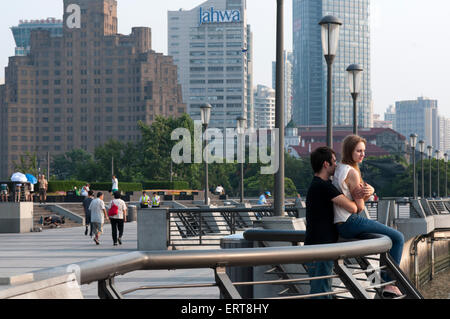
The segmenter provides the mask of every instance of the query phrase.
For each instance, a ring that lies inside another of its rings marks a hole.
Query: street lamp
[[[284,0],[277,0],[276,52],[276,76],[275,111],[275,127],[278,132],[278,143],[276,152],[278,153],[279,165],[278,170],[275,174],[274,179],[274,201],[273,199],[274,216],[280,217],[284,215],[285,187],[284,183],[285,177],[284,148],[284,133],[285,129],[284,120],[284,103],[285,105],[284,90],[285,85],[284,76],[284,67],[285,63],[284,58]]]
[[[356,64],[352,64],[347,68],[348,76],[348,80],[350,91],[353,101],[353,134],[357,135],[358,128],[358,120],[357,103],[357,99],[360,93],[362,75],[363,69],[360,65]]]
[[[437,198],[441,197],[440,196],[440,159],[439,161],[440,154],[440,150],[437,150],[435,151],[437,163]]]
[[[245,146],[245,142],[243,138],[244,136],[246,125],[247,119],[241,116],[237,118],[237,130],[239,139],[238,148],[240,144],[240,148],[239,151],[241,155],[240,172],[240,202],[243,203],[244,201],[244,170],[245,152],[244,154]]]
[[[205,183],[205,190],[204,199],[205,205],[208,205],[208,161],[206,147],[206,133],[208,125],[210,120],[211,110],[212,108],[210,104],[206,103],[207,104],[204,104],[200,107],[201,111],[201,120],[204,132],[204,136],[203,140],[205,145],[204,145],[203,149],[205,150],[204,154],[205,166],[205,175],[204,179]]]
[[[432,164],[431,160],[432,156],[432,146],[427,146],[427,150],[429,162],[429,198],[432,198],[432,180],[431,176],[432,172]]]
[[[321,35],[323,51],[324,56],[327,63],[328,72],[327,87],[327,146],[332,148],[333,144],[333,140],[332,129],[333,125],[332,98],[332,65],[337,52],[338,43],[339,39],[339,35],[340,27],[342,24],[341,20],[333,16],[330,15],[323,17],[319,23],[321,26]]]
[[[412,151],[413,171],[413,193],[414,199],[417,199],[417,193],[416,174],[416,163],[415,150],[417,142],[417,134],[411,134],[410,137],[410,144]]]
[[[418,142],[419,146],[419,150],[421,155],[421,198],[423,198],[425,197],[424,186],[424,159],[425,143],[422,139]]]
[[[444,155],[445,171],[445,192],[444,197],[447,198],[448,196],[448,175],[447,171],[448,167],[448,153],[445,153]]]

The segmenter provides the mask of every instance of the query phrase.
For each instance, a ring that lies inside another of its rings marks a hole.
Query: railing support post
[[[345,266],[343,258],[334,262],[334,268],[335,272],[339,277],[344,284],[349,290],[355,299],[370,299],[369,296],[365,290],[354,277],[347,267]]]
[[[98,295],[100,299],[123,299],[123,297],[121,293],[117,290],[114,284],[114,277],[98,281]]]
[[[224,299],[242,299],[242,298],[237,290],[226,273],[226,271],[225,267],[216,267],[214,271],[215,272],[215,276],[216,284],[218,285],[221,295]]]

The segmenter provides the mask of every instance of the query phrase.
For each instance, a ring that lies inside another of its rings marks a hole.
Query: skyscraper
[[[48,19],[34,20],[21,20],[18,26],[11,27],[12,32],[16,43],[15,55],[21,56],[25,56],[30,53],[30,45],[31,31],[38,29],[46,30],[50,31],[50,37],[62,37],[63,29],[62,20],[53,18],[46,18]]]
[[[177,68],[172,58],[151,50],[151,29],[144,27],[133,28],[131,34],[126,36],[117,33],[117,0],[64,0],[63,33],[61,37],[52,37],[48,30],[32,30],[29,56],[11,56],[5,71],[5,84],[0,87],[0,178],[5,178],[11,173],[13,161],[18,162],[19,157],[29,152],[35,153],[40,159],[48,154],[60,154],[79,147],[92,153],[95,148],[111,139],[134,142],[140,139],[139,120],[150,125],[157,115],[178,117],[185,113],[186,108],[182,101],[181,88],[177,80]]]
[[[321,42],[321,30],[318,24],[322,17],[328,15],[333,15],[344,21],[341,28],[337,55],[333,65],[333,121],[335,125],[352,125],[353,117],[353,104],[348,85],[346,68],[351,64],[357,63],[363,67],[364,71],[361,84],[361,91],[358,100],[358,126],[363,127],[372,127],[372,107],[370,51],[370,0],[293,0],[293,39],[294,61],[294,85],[293,118],[297,125],[324,125],[326,121],[327,66],[323,54]]]
[[[168,54],[174,57],[174,61],[179,68],[179,80],[182,86],[184,102],[187,104],[188,112],[194,120],[200,119],[200,106],[205,103],[210,103],[213,107],[211,115],[210,126],[216,128],[236,127],[236,117],[246,115],[249,120],[249,127],[252,122],[252,91],[252,64],[251,31],[247,24],[246,7],[246,0],[209,0],[190,10],[168,11]]]
[[[394,129],[401,134],[408,138],[413,133],[418,134],[418,140],[425,140],[426,145],[430,145],[434,148],[439,148],[439,132],[438,109],[438,101],[422,97],[420,97],[416,100],[399,101],[395,103],[395,107],[396,119]]]

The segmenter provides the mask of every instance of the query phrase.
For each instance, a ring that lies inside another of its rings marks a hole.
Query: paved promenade
[[[137,222],[125,223],[125,230],[123,240],[123,245],[113,246],[111,234],[111,228],[109,224],[104,225],[104,233],[100,239],[100,245],[96,246],[92,239],[84,234],[84,227],[50,229],[36,233],[14,234],[0,234],[0,279],[3,278],[22,274],[46,268],[70,264],[83,261],[132,252],[137,250]],[[201,283],[209,283],[214,281],[213,269],[195,269],[193,270],[182,270],[138,271],[116,277],[116,285],[120,291],[145,285],[155,285]],[[214,299],[219,298],[219,292],[217,288],[199,288],[193,289],[180,289],[142,290],[125,296],[128,298],[153,298],[160,299],[183,298],[195,298]],[[82,291],[84,298],[91,299],[97,298],[97,282],[89,285],[82,285]]]

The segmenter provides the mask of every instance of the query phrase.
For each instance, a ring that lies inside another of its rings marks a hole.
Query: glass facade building
[[[372,126],[372,104],[370,50],[370,0],[293,0],[293,39],[294,61],[294,86],[293,119],[297,125],[326,125],[327,66],[323,54],[321,42],[321,30],[318,23],[324,15],[333,15],[342,20],[337,56],[333,64],[333,121],[335,125],[353,125],[353,104],[348,85],[346,68],[351,64],[360,64],[364,70],[361,85],[361,91],[358,100],[358,126],[367,128]]]
[[[250,27],[246,22],[246,0],[209,0],[190,10],[168,11],[168,54],[174,57],[174,62],[179,68],[179,80],[182,86],[183,99],[187,106],[189,115],[195,120],[200,119],[200,106],[205,103],[211,104],[213,108],[211,114],[210,127],[219,128],[231,128],[236,127],[236,118],[240,116],[246,116],[248,120],[248,127],[253,125],[253,113],[252,102],[253,98],[252,77],[252,38]]]
[[[48,18],[47,19],[35,20],[23,20],[19,21],[19,25],[11,28],[16,44],[15,53],[16,56],[27,56],[30,52],[30,45],[31,31],[38,29],[48,30],[51,37],[62,37],[63,33],[62,19]]]

